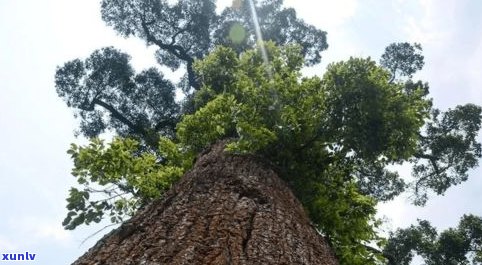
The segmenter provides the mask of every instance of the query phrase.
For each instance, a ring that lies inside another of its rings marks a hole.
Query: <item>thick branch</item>
[[[414,156],[414,157],[419,158],[431,160],[435,160],[436,158],[435,156],[427,154],[421,153],[416,153]]]
[[[157,148],[158,139],[157,135],[153,135],[152,133],[149,133],[149,130],[141,126],[137,125],[132,122],[119,112],[112,106],[99,99],[94,99],[92,103],[100,106],[104,108],[109,111],[111,116],[124,124],[136,134],[140,135],[146,143],[152,147]]]
[[[188,78],[190,86],[197,90],[200,89],[200,86],[198,81],[197,80],[193,67],[193,61],[191,61],[187,63],[187,68]]]
[[[446,170],[446,168],[445,168],[442,170],[439,169],[437,162],[437,157],[436,157],[432,155],[420,153],[418,153],[414,155],[416,158],[420,158],[429,160],[431,165],[434,170],[436,175],[441,175],[439,174],[443,173],[441,172]]]
[[[175,121],[171,119],[167,119],[165,120],[160,121],[155,125],[154,129],[155,131],[159,131],[161,129],[166,127],[170,127],[175,128],[176,124],[177,125],[176,121]]]
[[[112,106],[101,100],[96,98],[92,102],[93,104],[98,105],[104,108],[109,111],[112,117],[118,120],[127,126],[133,131],[136,133],[140,134],[144,134],[146,132],[144,128],[138,126],[133,123],[119,112]]]
[[[164,43],[153,36],[148,27],[148,23],[143,19],[141,17],[141,24],[143,29],[146,36],[147,42],[151,42],[158,46],[158,47],[171,53],[180,59],[186,62],[188,75],[189,85],[197,90],[200,86],[196,79],[195,74],[193,67],[194,60],[187,52],[183,47],[179,45],[175,45],[174,43],[168,44]],[[182,29],[173,36],[176,36],[186,29]]]

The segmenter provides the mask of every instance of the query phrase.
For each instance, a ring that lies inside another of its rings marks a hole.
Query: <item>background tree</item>
[[[391,234],[384,251],[385,256],[389,257],[389,265],[409,265],[415,254],[422,257],[427,265],[446,264],[452,265],[467,264],[482,264],[482,218],[471,215],[463,215],[457,228],[450,228],[444,231],[439,234],[434,227],[432,227],[428,221],[420,220],[418,225],[413,225],[405,229],[399,229]]]
[[[387,68],[391,73],[390,82],[394,81],[398,76],[403,77],[407,77],[411,78],[415,72],[422,69],[424,65],[424,57],[421,53],[422,49],[421,45],[417,43],[412,44],[406,42],[402,43],[394,43],[387,46],[384,53],[381,58],[380,63],[383,67]]]

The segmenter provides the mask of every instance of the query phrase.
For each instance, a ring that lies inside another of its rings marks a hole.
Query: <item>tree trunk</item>
[[[92,265],[143,264],[147,265],[168,264],[289,264],[339,264],[331,249],[323,238],[310,223],[301,205],[286,185],[267,164],[252,156],[238,156],[223,152],[224,142],[211,146],[210,151],[201,155],[191,171],[186,174],[161,200],[155,201],[117,229],[107,235],[85,254],[76,261],[73,265]]]

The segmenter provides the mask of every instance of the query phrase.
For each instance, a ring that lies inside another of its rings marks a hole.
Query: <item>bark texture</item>
[[[200,156],[194,166],[166,195],[164,199],[156,201],[137,214],[130,220],[117,229],[108,234],[73,264],[80,265],[142,264],[147,265],[170,264],[264,264],[309,264],[332,265],[338,264],[330,247],[311,225],[301,205],[286,185],[267,164],[252,156],[237,156],[223,152],[224,144],[219,142],[207,152]]]

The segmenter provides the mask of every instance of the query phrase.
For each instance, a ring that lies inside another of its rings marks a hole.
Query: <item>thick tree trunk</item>
[[[284,183],[268,165],[251,156],[237,156],[223,152],[224,144],[219,142],[197,160],[193,169],[182,178],[166,195],[164,199],[154,202],[117,229],[107,235],[73,264],[78,265],[144,264],[148,265],[167,264],[329,264],[339,264],[324,239],[311,225],[299,202]]]

